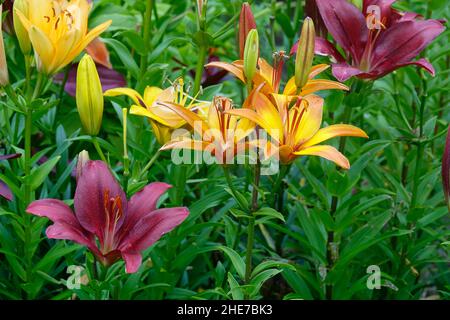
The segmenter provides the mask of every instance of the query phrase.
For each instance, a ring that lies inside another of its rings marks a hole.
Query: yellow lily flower
[[[253,87],[256,88],[264,83],[261,92],[267,95],[274,94],[279,94],[279,91],[284,60],[284,52],[275,53],[275,59],[274,66],[271,66],[267,61],[262,58],[259,59],[258,64],[258,69],[253,79]],[[304,96],[318,91],[334,89],[347,91],[350,89],[345,85],[336,81],[321,79],[313,79],[318,75],[329,68],[329,65],[324,64],[320,64],[312,67],[309,73],[308,80],[305,85],[301,88],[299,95]],[[206,65],[206,67],[214,67],[223,69],[231,73],[243,82],[246,82],[244,74],[244,65],[243,60],[237,60],[232,63],[220,62],[212,62]],[[297,96],[297,88],[295,82],[295,75],[288,80],[282,94],[294,98]]]
[[[247,150],[250,145],[258,146],[256,139],[249,142],[244,140],[254,131],[255,124],[245,118],[239,119],[227,113],[234,110],[231,99],[223,97],[216,97],[210,105],[207,118],[203,119],[199,115],[176,104],[165,104],[185,120],[195,133],[201,137],[201,140],[197,140],[186,138],[169,142],[162,147],[161,150],[178,149],[189,149],[199,151],[206,151],[217,158],[219,164],[227,164],[232,163],[234,157],[242,152]],[[243,109],[250,109],[249,105],[244,104]]]
[[[179,80],[170,87],[164,90],[157,87],[147,87],[144,92],[144,97],[134,90],[129,88],[117,88],[106,91],[103,95],[111,97],[125,95],[131,98],[135,104],[130,107],[130,114],[147,117],[151,125],[157,141],[162,145],[171,140],[172,131],[183,126],[187,123],[179,114],[161,103],[164,102],[177,104],[188,110],[195,110],[201,116],[206,116],[205,111],[208,106],[207,102],[198,101],[194,98],[190,97],[184,90],[184,84],[182,80]]]
[[[27,0],[23,5],[26,10],[21,11],[19,7],[14,8],[15,15],[20,19],[20,23],[26,31],[36,54],[39,69],[48,75],[52,75],[70,63],[85,49],[87,45],[109,27],[112,21],[110,20],[103,23],[88,32],[87,28],[88,24],[88,15],[92,5],[86,0]]]
[[[254,110],[250,109],[236,109],[227,111],[228,114],[246,118],[254,122],[267,131],[267,132],[278,143],[278,147],[273,148],[273,145],[267,145],[266,150],[266,156],[271,156],[278,151],[281,164],[291,164],[297,157],[309,155],[314,156],[319,156],[332,161],[338,165],[345,169],[349,169],[350,165],[348,159],[335,148],[327,145],[320,145],[318,144],[335,137],[344,136],[348,136],[368,138],[367,134],[362,130],[356,127],[345,124],[341,124],[333,125],[320,129],[322,121],[323,107],[324,100],[320,97],[316,95],[308,95],[303,98],[299,97],[293,107],[289,108],[291,102],[289,97],[284,95],[273,95],[274,99],[274,103],[257,88],[251,93],[247,99],[250,100],[249,104],[254,106]]]

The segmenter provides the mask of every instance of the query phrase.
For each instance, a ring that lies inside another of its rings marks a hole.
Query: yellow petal
[[[260,74],[268,84],[272,85],[273,81],[273,68],[265,59],[261,58],[260,57],[259,62]]]
[[[88,44],[96,38],[110,26],[113,20],[109,20],[99,25],[90,31],[79,43],[76,47],[72,48],[72,49],[70,53],[62,63],[60,67],[61,68],[73,61],[87,46]]]
[[[187,122],[193,129],[195,131],[201,135],[203,137],[204,133],[209,129],[209,127],[201,117],[195,113],[181,106],[174,103],[166,102],[161,102],[162,105],[168,108],[173,111],[179,116]],[[210,107],[213,108],[213,106]]]
[[[354,126],[350,125],[342,124],[332,125],[328,127],[320,129],[312,138],[302,145],[302,148],[312,146],[335,137],[344,136],[348,136],[368,138],[367,134],[362,130]]]
[[[55,49],[53,45],[45,33],[44,33],[39,29],[33,25],[29,30],[29,36],[34,49],[39,58],[39,61],[44,72],[51,75],[52,69],[52,63],[55,56]]]
[[[130,109],[130,114],[142,116],[147,117],[162,124],[166,126],[169,126],[169,124],[163,119],[159,117],[149,110],[143,107],[135,105],[132,105]]]
[[[158,98],[161,94],[163,90],[157,87],[155,87],[147,86],[144,92],[144,100],[147,106],[151,106]]]
[[[104,93],[104,96],[110,97],[114,97],[118,96],[125,95],[132,99],[133,100],[135,104],[140,105],[143,107],[147,107],[141,95],[136,91],[132,89],[128,88],[116,88],[108,90]]]
[[[151,126],[154,134],[157,140],[160,145],[163,145],[170,141],[172,137],[171,137],[173,130],[172,128],[162,125],[159,123],[155,121],[150,121]]]
[[[283,137],[284,128],[281,116],[277,109],[267,97],[263,94],[257,91],[253,91],[255,92],[249,97],[256,111],[261,117],[265,123],[264,128],[270,128],[270,130],[279,130],[278,136],[279,135],[282,141]]]
[[[313,95],[308,96],[303,99],[306,100],[308,104],[307,109],[304,113],[303,116],[295,133],[295,144],[301,144],[305,141],[310,139],[311,137],[315,135],[320,128],[322,121],[323,109],[323,105],[324,101],[321,97]],[[290,114],[292,114],[295,110],[291,109]]]
[[[328,160],[332,161],[341,167],[345,169],[350,169],[350,164],[347,158],[335,148],[331,146],[321,145],[319,146],[313,146],[293,153],[296,155],[301,156],[309,155],[312,156],[319,156]]]

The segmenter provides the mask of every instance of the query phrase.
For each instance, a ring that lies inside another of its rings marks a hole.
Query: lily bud
[[[9,84],[9,79],[5,53],[3,37],[2,26],[2,5],[0,5],[0,85],[1,87],[5,86]]]
[[[76,177],[78,181],[82,173],[83,169],[86,164],[90,159],[88,151],[84,150],[79,153],[77,162],[76,173]]]
[[[239,21],[239,49],[240,59],[244,59],[244,53],[246,41],[248,34],[252,29],[256,29],[256,23],[250,5],[246,2],[244,2],[241,9]]]
[[[99,133],[101,127],[102,121],[104,103],[102,87],[94,61],[87,53],[81,60],[78,66],[76,86],[76,103],[82,125],[87,134],[95,136]]]
[[[13,7],[13,18],[14,28],[17,38],[19,42],[19,45],[23,54],[26,55],[30,54],[31,50],[31,43],[29,38],[28,33],[17,13],[17,11],[22,12],[25,16],[29,16],[29,1],[25,0],[15,0]]]
[[[312,66],[314,56],[315,42],[315,32],[313,20],[311,18],[307,17],[304,22],[303,25],[300,38],[298,44],[298,46],[295,64],[295,83],[298,89],[302,88],[306,83],[307,83]]]
[[[251,83],[256,72],[259,56],[259,38],[258,33],[256,29],[253,29],[249,32],[245,46],[244,55],[244,73],[247,83]]]

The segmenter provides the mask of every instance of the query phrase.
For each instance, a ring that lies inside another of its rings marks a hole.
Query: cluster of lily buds
[[[0,7],[0,87],[5,86],[9,84],[9,78],[6,59],[4,44],[2,29],[2,10],[3,6],[1,4]]]
[[[76,94],[76,102],[81,122],[86,133],[92,136],[96,136],[99,132],[101,127],[102,121],[104,104],[102,87],[95,63],[87,53],[81,60],[78,66]]]

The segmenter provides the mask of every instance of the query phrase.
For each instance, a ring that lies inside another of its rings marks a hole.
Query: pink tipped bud
[[[250,5],[246,2],[244,3],[243,3],[240,15],[239,22],[239,49],[240,59],[244,59],[244,53],[246,40],[249,32],[253,29],[256,29],[256,24]]]
[[[76,173],[76,177],[78,181],[82,173],[84,167],[89,160],[90,160],[88,151],[84,150],[79,153],[77,162]]]

